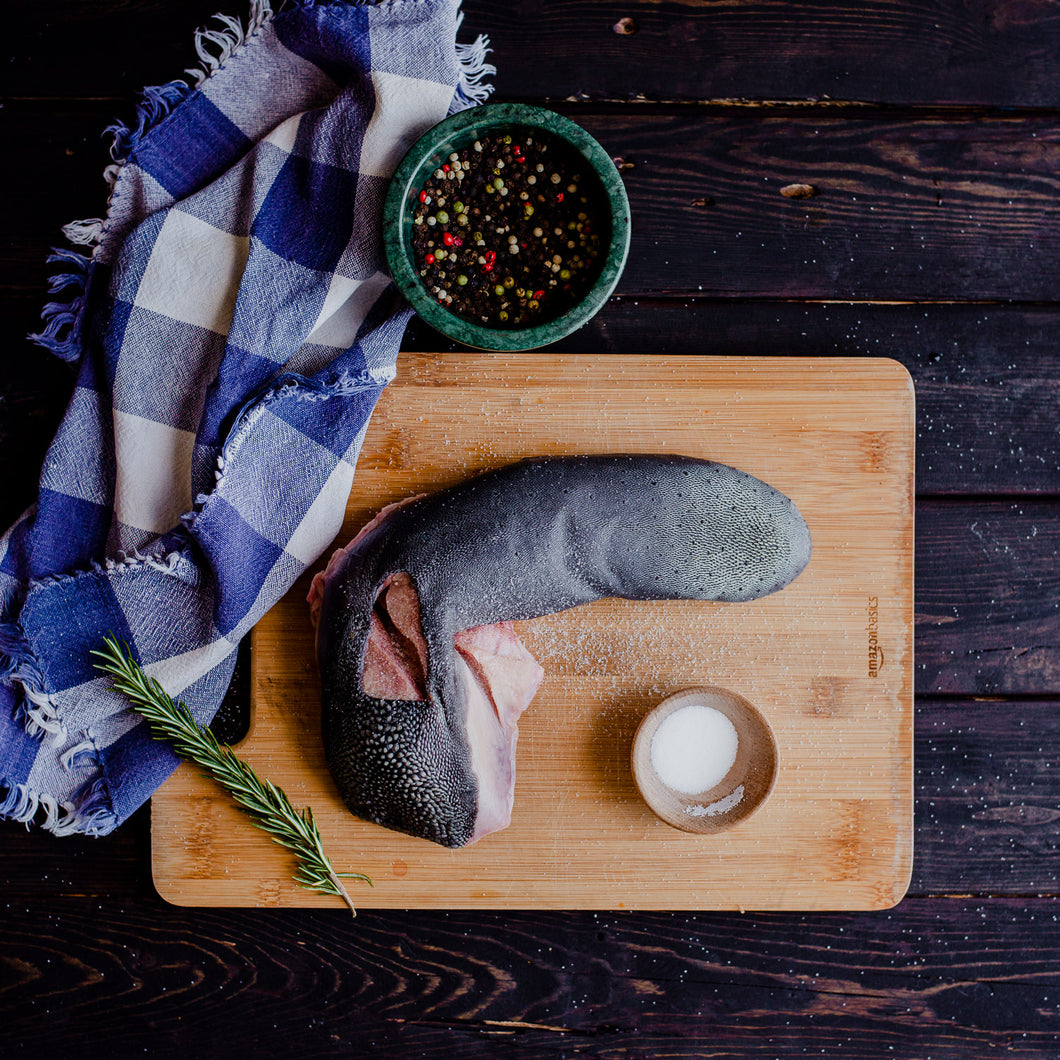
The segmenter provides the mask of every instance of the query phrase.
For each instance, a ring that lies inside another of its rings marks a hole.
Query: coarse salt
[[[677,709],[660,723],[652,739],[650,753],[652,766],[662,783],[673,790],[685,794],[695,794],[709,790],[721,781],[735,762],[738,746],[738,736],[732,721],[720,710],[701,704],[691,703]]]

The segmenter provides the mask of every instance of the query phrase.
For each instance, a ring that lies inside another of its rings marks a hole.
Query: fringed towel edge
[[[33,790],[26,784],[12,783],[0,777],[0,818],[12,820],[25,824],[28,829],[32,825],[59,836],[78,834],[93,836],[104,836],[116,827],[117,817],[110,808],[110,798],[103,780],[97,777],[78,792],[74,801],[60,802],[53,796]]]
[[[455,44],[456,55],[460,76],[449,111],[449,115],[465,110],[482,103],[493,93],[494,86],[486,80],[497,73],[497,68],[486,60],[491,49],[489,37],[481,33],[473,42]],[[465,14],[461,11],[457,17],[456,30],[459,34]]]
[[[57,736],[65,735],[65,729],[52,698],[45,689],[44,676],[30,645],[19,625],[13,622],[0,623],[0,679],[18,687],[21,696],[13,714],[31,737],[42,737],[46,734]]]
[[[58,836],[78,833],[96,836],[105,834],[117,827],[117,820],[105,776],[101,773],[82,785],[69,802],[61,802],[52,795],[37,791],[26,784],[0,778],[0,818],[18,821],[29,827],[35,825]],[[22,698],[16,710],[16,718],[23,723],[28,734],[37,737],[47,734],[54,737],[65,737],[67,733],[49,694],[45,691],[43,674],[20,627],[14,623],[1,623],[0,628],[0,676],[21,688]],[[67,749],[60,758],[61,766],[68,771],[88,764],[100,766],[99,752],[89,732],[81,742]]]
[[[112,199],[119,175],[129,156],[145,135],[167,118],[177,106],[191,95],[260,29],[275,17],[269,0],[251,0],[246,29],[238,17],[219,14],[213,17],[222,23],[222,28],[201,27],[195,32],[194,45],[202,66],[185,71],[193,81],[178,79],[160,85],[144,87],[130,123],[116,122],[105,129],[103,134],[112,136],[109,152],[112,161],[103,172]],[[110,210],[109,198],[104,218],[77,219],[63,227],[62,232],[71,244],[93,248],[91,256],[56,247],[46,261],[50,264],[63,263],[71,269],[50,278],[49,293],[55,293],[70,286],[76,286],[76,292],[64,302],[49,302],[41,309],[42,329],[27,336],[30,340],[70,363],[79,361],[83,352],[83,320],[87,287],[94,254],[103,239]]]

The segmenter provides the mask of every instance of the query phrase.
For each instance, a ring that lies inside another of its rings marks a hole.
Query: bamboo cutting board
[[[402,355],[397,380],[385,391],[368,429],[339,544],[343,544],[383,505],[525,456],[613,452],[678,453],[726,462],[766,480],[794,499],[810,526],[815,553],[807,570],[785,591],[748,604],[603,601],[518,625],[547,677],[520,723],[515,808],[510,828],[453,852],[358,820],[345,811],[327,774],[319,733],[319,688],[303,578],[253,630],[251,730],[238,751],[301,805],[312,805],[336,869],[368,873],[376,886],[352,885],[353,900],[362,907],[820,910],[885,908],[900,900],[909,882],[912,854],[914,400],[910,377],[897,362],[871,359],[693,358],[471,353]],[[726,686],[751,700],[769,720],[778,744],[779,770],[774,792],[756,814],[718,836],[676,831],[656,818],[637,795],[628,761],[638,721],[664,696],[697,683]],[[240,815],[226,795],[185,764],[152,799],[153,876],[162,897],[182,905],[338,905],[291,883],[292,859]]]

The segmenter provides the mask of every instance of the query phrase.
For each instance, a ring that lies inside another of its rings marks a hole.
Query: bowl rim
[[[545,108],[515,103],[494,103],[470,108],[450,116],[421,135],[403,157],[389,182],[383,213],[384,247],[390,273],[402,294],[424,321],[449,338],[480,349],[510,351],[538,348],[566,336],[590,320],[610,297],[622,273],[630,246],[630,207],[622,179],[609,154],[588,132],[566,117]],[[588,161],[604,188],[611,211],[611,241],[597,279],[578,303],[561,316],[530,328],[496,329],[476,324],[445,309],[427,294],[411,262],[411,253],[405,235],[406,215],[413,179],[446,140],[475,130],[519,126],[539,129],[567,143]]]
[[[701,684],[680,689],[666,696],[649,710],[638,723],[630,749],[631,768],[635,785],[643,800],[656,816],[670,826],[685,832],[701,835],[715,835],[742,824],[758,813],[773,793],[781,767],[779,746],[773,728],[762,709],[742,694],[730,688],[714,684]],[[689,817],[677,813],[675,807],[699,803],[709,793],[725,790],[749,771],[745,766],[743,774],[738,772],[739,756],[730,770],[711,790],[697,793],[681,793],[667,786],[656,773],[650,762],[650,746],[655,733],[665,718],[685,706],[705,699],[718,701],[714,707],[733,720],[733,710],[751,721],[771,766],[769,775],[753,802],[739,804],[715,817]]]

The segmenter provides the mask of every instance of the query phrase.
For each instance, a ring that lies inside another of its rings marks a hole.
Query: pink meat
[[[464,629],[453,636],[457,662],[456,675],[467,704],[466,724],[472,767],[478,786],[478,810],[472,842],[509,825],[514,801],[515,761],[519,717],[533,699],[545,672],[519,639],[510,621]],[[400,572],[386,578],[374,601],[361,678],[363,692],[374,698],[395,701],[424,701],[427,697],[428,646],[423,635],[419,601],[413,581],[407,573]],[[326,583],[350,548],[403,501],[383,509],[347,546],[334,552],[326,568],[313,578],[308,598],[312,623],[317,626]]]
[[[529,704],[543,679],[544,671],[516,634],[510,621],[463,630],[454,637],[458,660],[457,677],[465,692],[468,706],[467,725],[473,770],[478,782],[478,810],[471,842],[509,825],[514,800],[515,758],[519,717]]]

